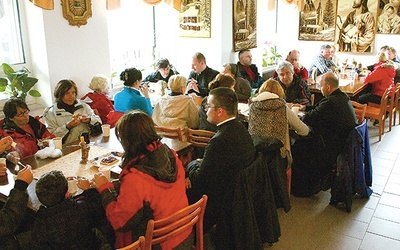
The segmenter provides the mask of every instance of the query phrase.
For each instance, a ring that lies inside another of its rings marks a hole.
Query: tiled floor
[[[282,234],[279,241],[268,249],[344,249],[348,250],[359,249],[367,250],[374,249],[385,250],[400,249],[400,125],[393,126],[391,132],[385,132],[380,143],[378,140],[378,129],[369,122],[368,124],[373,164],[373,195],[368,199],[353,199],[352,213],[348,213],[333,206],[329,205],[330,195],[329,191],[319,193],[311,198],[303,198],[291,197],[292,210],[286,213],[281,209],[278,211]],[[389,131],[387,125],[385,131]]]

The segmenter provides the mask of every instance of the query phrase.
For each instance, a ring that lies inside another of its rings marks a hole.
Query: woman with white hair
[[[170,95],[163,96],[160,100],[154,107],[152,116],[153,120],[157,126],[172,128],[180,127],[183,131],[186,127],[193,128],[198,128],[199,123],[198,108],[197,106],[191,97],[187,95],[184,95],[187,80],[185,76],[179,75],[174,75],[169,78],[168,86],[171,91]]]
[[[114,111],[114,107],[112,103],[107,96],[109,92],[109,86],[107,77],[100,75],[95,75],[92,79],[88,87],[94,92],[89,92],[80,99],[88,104],[101,119],[102,123],[105,124],[107,123],[107,115],[111,112],[109,111]]]

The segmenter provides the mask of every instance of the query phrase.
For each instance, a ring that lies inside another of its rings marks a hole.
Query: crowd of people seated
[[[19,240],[13,235],[22,219],[27,198],[26,189],[33,179],[30,165],[19,171],[8,201],[0,211],[0,219],[8,229],[0,229],[0,237],[4,240],[2,244],[26,246],[39,249],[54,249],[79,246],[88,249],[105,249],[120,248],[130,244],[144,234],[148,219],[161,219],[197,201],[205,194],[209,197],[204,218],[204,234],[217,230],[220,213],[223,208],[222,199],[238,173],[253,163],[257,158],[255,138],[275,138],[280,144],[280,157],[286,161],[286,169],[292,168],[291,193],[299,197],[309,197],[327,188],[338,157],[350,132],[357,124],[354,110],[349,97],[339,87],[339,77],[334,73],[336,66],[333,62],[333,47],[324,44],[308,70],[299,63],[300,51],[294,50],[290,51],[285,61],[278,64],[273,78],[263,80],[252,60],[251,50],[243,50],[238,53],[239,59],[238,63],[223,63],[221,73],[207,66],[205,55],[199,52],[192,56],[192,70],[187,78],[179,74],[165,57],[156,63],[156,70],[142,80],[142,72],[135,68],[128,68],[121,72],[120,78],[124,85],[122,90],[115,94],[112,102],[109,96],[109,81],[104,75],[95,75],[89,85],[91,91],[78,100],[78,88],[74,81],[67,79],[60,80],[54,91],[55,103],[43,113],[45,124],[29,114],[29,108],[23,100],[11,99],[6,102],[4,109],[5,118],[0,121],[0,154],[10,160],[15,161],[35,154],[39,149],[38,141],[61,136],[64,144],[76,141],[84,133],[91,133],[93,126],[109,122],[110,114],[118,113],[115,123],[116,135],[124,150],[121,167],[122,171],[116,183],[110,181],[101,173],[94,175],[93,180],[79,179],[78,187],[85,191],[81,197],[70,197],[66,178],[61,171],[53,171],[43,174],[36,184],[36,193],[41,205],[37,213],[32,232]],[[192,161],[184,167],[175,152],[162,143],[155,126],[184,129],[189,128],[208,130],[215,132],[200,158]],[[364,83],[373,85],[371,92],[360,97],[361,103],[378,102],[382,91],[393,84],[400,62],[393,47],[384,47],[378,54],[378,61],[366,77]],[[312,71],[321,76],[319,82],[323,99],[311,106],[311,97],[307,82]],[[166,82],[167,90],[155,104],[151,102],[148,82]],[[192,231],[188,230],[160,245],[162,249],[172,249],[186,243]],[[238,113],[238,102],[249,103],[248,118]],[[305,113],[302,119],[292,111],[292,107],[297,107]],[[0,161],[0,177],[6,174],[5,168]],[[201,98],[201,103],[196,102],[194,98]]]

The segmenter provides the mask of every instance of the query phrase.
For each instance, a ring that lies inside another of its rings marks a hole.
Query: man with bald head
[[[349,98],[346,93],[342,92],[339,88],[339,81],[336,75],[332,71],[322,75],[320,82],[321,90],[324,97],[316,106],[308,107],[301,107],[307,111],[303,118],[303,122],[312,128],[313,136],[305,140],[297,140],[292,149],[293,160],[292,171],[292,193],[296,196],[311,196],[323,189],[322,185],[324,177],[330,174],[336,165],[336,159],[344,147],[346,140],[350,133],[357,123],[355,113]]]
[[[300,57],[300,53],[299,51],[294,49],[289,52],[286,58],[286,61],[290,62],[293,66],[294,68],[294,73],[306,82],[307,82],[309,74],[307,69],[302,65],[299,62]],[[273,78],[275,78],[279,75],[278,74],[276,70],[273,74]]]

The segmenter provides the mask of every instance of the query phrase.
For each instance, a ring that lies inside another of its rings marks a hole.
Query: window
[[[19,9],[17,0],[0,0],[0,62],[5,62],[9,64],[18,64],[25,63],[25,59],[23,49],[22,39],[21,35],[20,22]]]

